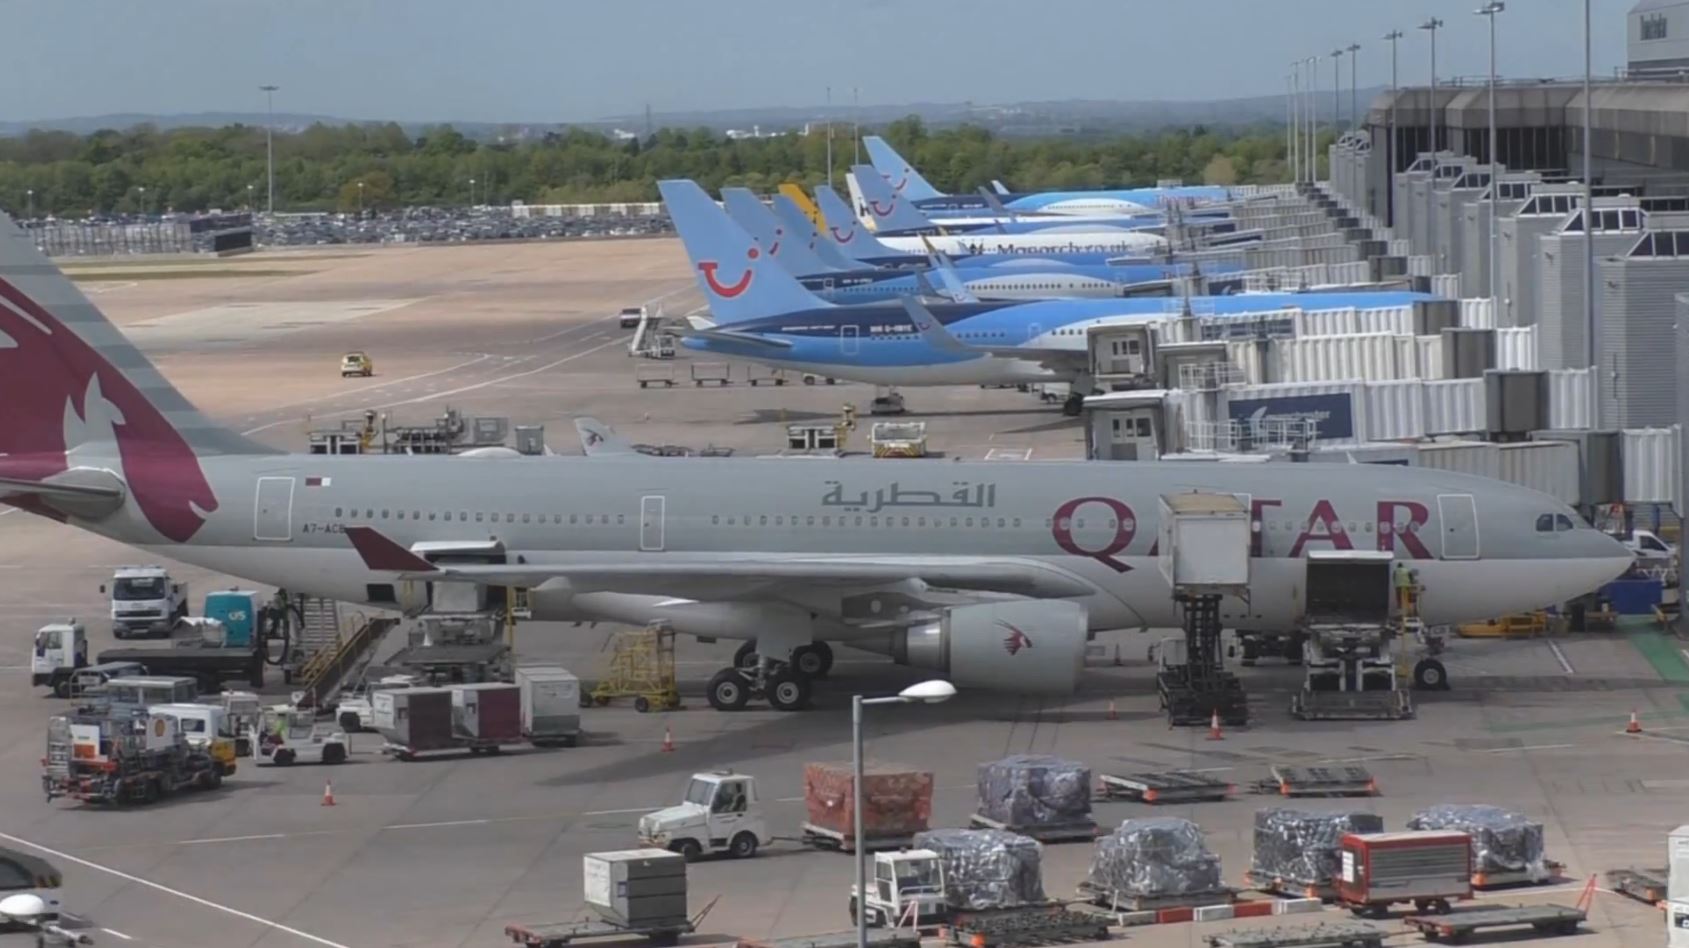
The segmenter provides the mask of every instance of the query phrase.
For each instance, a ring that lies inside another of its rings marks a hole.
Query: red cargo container
[[[452,686],[452,705],[454,729],[459,736],[480,745],[516,743],[522,741],[520,685],[504,683],[477,683]]]
[[[1340,866],[1336,886],[1338,900],[1360,914],[1382,915],[1392,903],[1412,902],[1419,911],[1446,911],[1450,900],[1471,899],[1471,839],[1466,833],[1438,831],[1344,834],[1339,843]]]
[[[876,841],[903,839],[929,828],[933,789],[933,774],[895,765],[870,762],[863,767],[863,826],[865,840]],[[853,772],[851,763],[808,763],[805,769],[806,832],[820,834],[849,848],[854,840]]]

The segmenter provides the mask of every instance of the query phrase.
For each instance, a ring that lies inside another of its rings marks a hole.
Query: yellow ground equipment
[[[344,354],[341,361],[341,371],[342,377],[368,377],[373,376],[373,360],[365,353],[361,351],[352,351]]]
[[[602,706],[617,698],[633,697],[635,709],[642,713],[654,710],[673,710],[681,706],[676,675],[674,630],[665,624],[655,623],[644,629],[617,633],[597,684],[586,696],[593,704]]]
[[[871,430],[872,455],[877,458],[918,458],[926,456],[927,450],[926,426],[924,422],[875,422]]]
[[[1462,638],[1482,638],[1486,637],[1501,638],[1532,637],[1543,635],[1548,631],[1549,623],[1547,613],[1542,611],[1510,615],[1477,623],[1471,623],[1458,626],[1457,631]]]

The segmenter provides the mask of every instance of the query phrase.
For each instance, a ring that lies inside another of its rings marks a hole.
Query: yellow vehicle
[[[373,360],[365,353],[361,351],[353,351],[345,354],[342,359],[341,366],[341,374],[343,378],[352,377],[368,377],[373,376]]]
[[[222,776],[231,776],[236,772],[237,742],[230,712],[222,706],[192,703],[168,703],[149,706],[150,710],[171,716],[177,720],[183,736],[194,749],[203,751],[215,762]]]
[[[1481,622],[1461,625],[1457,627],[1457,633],[1462,637],[1530,637],[1545,634],[1548,629],[1548,617],[1546,612],[1537,611],[1506,616]]]

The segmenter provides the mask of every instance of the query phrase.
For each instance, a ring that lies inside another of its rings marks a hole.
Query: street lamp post
[[[1436,67],[1436,31],[1446,24],[1439,18],[1431,17],[1417,28],[1430,32],[1430,81],[1428,99],[1428,119],[1430,136],[1429,151],[1433,154],[1427,189],[1427,208],[1426,215],[1427,249],[1434,258],[1436,253],[1436,231],[1431,224],[1434,213],[1434,202],[1437,165],[1436,154],[1438,150],[1437,132]]]
[[[894,696],[864,699],[860,694],[852,697],[853,756],[853,781],[852,785],[855,877],[856,892],[855,905],[856,948],[867,948],[866,854],[863,827],[863,779],[864,769],[862,723],[863,707],[869,705],[912,703],[934,704],[944,702],[956,694],[953,684],[942,680],[928,680],[909,686]]]
[[[33,199],[34,189],[26,189],[26,211],[25,220],[33,220]]]
[[[1318,93],[1317,89],[1318,69],[1318,56],[1309,56],[1306,61],[1309,66],[1308,131],[1309,146],[1308,153],[1308,179],[1311,184],[1318,181],[1317,125],[1318,121]]]
[[[831,110],[831,88],[828,84],[825,93],[826,107],[826,149],[827,181],[830,188],[833,184],[833,134]]]
[[[1590,0],[1584,0],[1584,62],[1582,128],[1582,172],[1584,189],[1583,204],[1585,211],[1585,285],[1586,329],[1588,336],[1589,361],[1593,383],[1598,424],[1602,421],[1601,376],[1596,341],[1596,321],[1594,257],[1591,225],[1593,221],[1592,151],[1592,78]]]
[[[249,183],[246,187],[248,194],[248,201],[247,205],[249,213],[255,209],[254,185]]]
[[[1489,35],[1488,120],[1488,141],[1490,176],[1489,241],[1489,279],[1491,291],[1492,311],[1498,307],[1498,251],[1497,209],[1499,194],[1498,158],[1498,143],[1496,117],[1496,26],[1497,16],[1506,9],[1504,0],[1491,0],[1474,13],[1488,18]],[[1587,243],[1589,231],[1586,227],[1585,237]]]
[[[1393,30],[1380,37],[1390,43],[1391,51],[1391,90],[1388,113],[1388,133],[1386,182],[1391,182],[1398,169],[1399,159],[1399,146],[1396,123],[1398,86],[1397,59],[1397,41],[1405,35],[1399,30]],[[1388,218],[1392,227],[1395,223],[1394,207],[1392,202]],[[1387,192],[1387,200],[1393,202],[1394,189],[1392,185]]]
[[[1358,112],[1358,58],[1357,54],[1361,47],[1359,43],[1352,43],[1345,49],[1350,58],[1351,71],[1350,126],[1351,130],[1357,127],[1359,119]]]
[[[365,182],[362,180],[357,181],[359,213],[362,217],[365,207],[364,197],[365,193]]]
[[[267,190],[267,214],[274,216],[274,174],[273,151],[273,94],[281,87],[271,84],[267,84],[257,87],[266,94],[267,104],[266,142]]]
[[[473,176],[468,179],[470,202],[471,207],[475,206],[475,194],[476,180]]]
[[[1286,80],[1286,156],[1287,166],[1292,176],[1293,182],[1298,180],[1299,171],[1296,160],[1295,101],[1295,88],[1294,73],[1286,73]]]
[[[1341,117],[1340,98],[1341,94],[1340,71],[1341,59],[1345,51],[1340,47],[1331,53],[1334,81],[1332,93],[1333,97],[1333,104],[1332,121],[1334,138],[1337,134]]]

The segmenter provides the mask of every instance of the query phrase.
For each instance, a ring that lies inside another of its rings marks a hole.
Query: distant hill
[[[412,136],[431,126],[449,124],[464,135],[480,139],[525,139],[569,127],[619,129],[644,134],[648,121],[652,127],[698,127],[779,132],[832,118],[835,123],[879,125],[914,114],[936,128],[966,123],[983,126],[1004,135],[1061,135],[1193,126],[1228,127],[1281,123],[1285,115],[1285,95],[1202,101],[1122,101],[1082,99],[998,104],[921,102],[889,105],[787,107],[747,108],[622,114],[575,122],[403,121],[398,122]],[[201,112],[160,114],[126,113],[19,121],[0,121],[0,136],[15,137],[36,129],[88,134],[101,129],[124,129],[148,123],[163,129],[204,126],[264,125],[269,118],[262,112]],[[384,124],[387,120],[363,119],[304,113],[275,113],[276,128],[294,131],[316,124]],[[1359,91],[1362,110],[1383,89],[1374,87]],[[1328,115],[1332,99],[1329,89],[1320,95],[1322,114]],[[1348,92],[1339,97],[1343,114],[1348,114]]]

